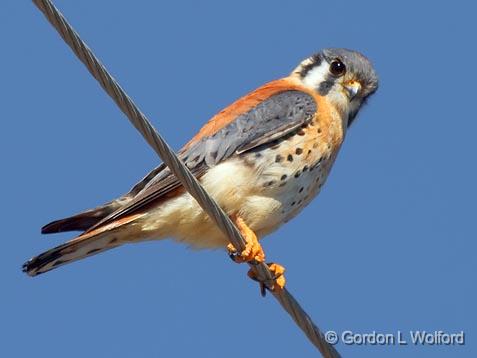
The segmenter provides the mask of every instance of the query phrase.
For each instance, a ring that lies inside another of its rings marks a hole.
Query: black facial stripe
[[[301,78],[304,78],[308,73],[311,70],[315,67],[320,65],[322,60],[319,54],[316,54],[311,57],[311,62],[306,65],[302,67],[299,74]]]
[[[327,75],[325,80],[324,81],[320,83],[319,87],[317,88],[318,92],[321,96],[326,96],[329,92],[335,83],[336,79],[335,77],[328,75]]]
[[[310,57],[310,62],[302,67],[299,74],[302,79],[306,77],[309,72],[313,69],[321,65],[323,60],[321,54],[316,54]],[[317,91],[323,96],[327,95],[333,86],[336,80],[336,77],[331,75],[332,74],[327,74],[325,80],[318,86]]]

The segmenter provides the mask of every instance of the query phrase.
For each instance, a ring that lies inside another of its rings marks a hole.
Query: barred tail
[[[134,235],[133,229],[127,230],[128,224],[142,216],[141,214],[137,214],[119,220],[79,236],[74,239],[32,258],[23,265],[23,271],[30,276],[35,276],[51,270],[71,262],[79,260],[119,246],[128,241],[129,236]]]

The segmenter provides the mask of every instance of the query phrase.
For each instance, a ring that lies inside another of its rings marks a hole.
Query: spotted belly
[[[259,239],[273,232],[296,215],[318,194],[326,179],[337,153],[339,147],[331,145],[332,141],[321,132],[319,127],[311,123],[306,129],[302,129],[296,133],[273,143],[235,156],[209,169],[200,180],[204,187],[228,215],[238,214],[257,235]],[[187,192],[165,202],[147,215],[141,222],[142,230],[152,239],[156,238],[171,237],[195,247],[224,247],[227,243],[227,239]]]
[[[247,165],[252,165],[257,173],[254,190],[255,192],[244,205],[242,209],[244,216],[250,216],[247,222],[261,235],[267,235],[298,214],[320,191],[326,180],[331,167],[336,157],[337,151],[320,142],[316,136],[311,138],[300,133],[266,148],[259,149],[246,155],[242,158]],[[260,209],[267,206],[266,201],[274,201],[273,210],[267,212],[267,218],[259,214]],[[255,216],[259,218],[260,222],[256,222]],[[254,215],[246,215],[250,212]]]

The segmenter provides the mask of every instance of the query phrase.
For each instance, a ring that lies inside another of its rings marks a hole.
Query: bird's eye
[[[344,75],[346,71],[346,66],[338,59],[336,59],[331,62],[329,69],[332,75],[339,77]]]

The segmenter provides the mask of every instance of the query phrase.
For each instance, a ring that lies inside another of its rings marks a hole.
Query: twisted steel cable
[[[114,101],[134,126],[179,180],[189,193],[195,198],[202,208],[206,212],[239,252],[245,249],[245,241],[238,230],[230,219],[211,197],[207,193],[197,180],[160,135],[145,116],[110,74],[89,48],[81,39],[77,33],[50,0],[32,0],[80,60],[87,68],[90,73]],[[273,289],[274,283],[273,276],[265,263],[249,263],[258,280],[264,284],[310,340],[318,349],[324,357],[340,357],[339,353],[325,340],[323,334],[287,289]]]

